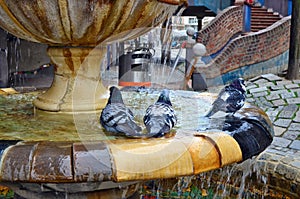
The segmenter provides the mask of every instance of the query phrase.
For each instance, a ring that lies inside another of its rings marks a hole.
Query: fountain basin
[[[33,121],[38,124],[40,128],[45,121],[49,123],[54,122],[54,127],[50,134],[46,132],[50,127],[46,125],[32,136],[27,136],[26,131],[30,134],[34,129],[26,130],[17,134],[16,132],[8,133],[3,131],[0,143],[1,155],[0,181],[19,191],[24,186],[34,187],[32,191],[36,191],[36,184],[41,184],[58,192],[87,192],[110,189],[116,187],[134,184],[141,181],[156,179],[164,179],[194,175],[219,168],[234,163],[241,162],[262,152],[272,141],[273,127],[267,115],[260,109],[247,103],[236,115],[235,122],[242,121],[250,127],[245,129],[240,128],[229,130],[223,127],[231,121],[225,118],[206,120],[201,120],[201,114],[204,115],[211,105],[216,96],[209,93],[199,93],[184,91],[172,91],[171,99],[179,119],[179,123],[174,136],[148,139],[130,139],[123,137],[112,136],[103,131],[99,126],[99,115],[90,115],[81,122],[77,120],[77,128],[66,128],[65,130],[70,132],[61,133],[56,120],[37,120]],[[132,92],[123,92],[125,103],[130,105],[134,113],[140,118],[147,106],[157,99],[159,92],[151,94]],[[28,121],[35,117],[24,110],[24,106],[31,111],[30,105],[16,107],[22,109],[21,113],[14,113],[14,120],[18,121],[17,117],[27,117]],[[7,100],[16,100],[16,104],[21,104],[18,100],[22,100],[19,93],[6,96]],[[6,113],[7,125],[12,125],[9,115],[13,110]],[[205,130],[196,130],[199,125],[206,126]],[[86,129],[82,124],[91,124],[90,129]],[[15,128],[11,131],[21,131],[23,127],[19,129]],[[243,140],[244,136],[248,137],[250,142]],[[257,143],[256,148],[250,143]],[[199,110],[194,109],[198,104]],[[85,187],[80,190],[77,186]],[[27,122],[24,126],[31,126]],[[29,103],[33,98],[28,98]],[[65,120],[63,125],[68,125]],[[38,191],[43,193],[43,189]],[[2,103],[8,104],[8,101]],[[19,183],[18,187],[15,183]],[[14,106],[13,102],[9,101]]]

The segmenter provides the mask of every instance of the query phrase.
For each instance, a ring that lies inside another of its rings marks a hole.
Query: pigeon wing
[[[169,132],[175,125],[177,121],[177,120],[174,109],[170,106],[166,104],[162,103],[156,103],[153,105],[149,106],[144,117],[144,123],[148,132],[148,134],[152,135],[155,137],[160,137]]]
[[[103,110],[101,114],[100,121],[102,125],[107,131],[115,133],[131,134],[135,134],[139,133],[142,129],[134,122],[133,117],[132,111],[128,108],[123,105],[125,104],[117,103],[113,103],[115,104],[110,104],[106,106]]]
[[[235,112],[241,108],[244,105],[245,101],[245,95],[240,91],[236,89],[233,89],[228,92],[229,93],[229,97],[227,98],[226,103],[227,112]]]

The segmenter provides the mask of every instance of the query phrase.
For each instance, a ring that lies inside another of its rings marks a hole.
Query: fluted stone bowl
[[[186,0],[133,0],[129,1],[121,0],[32,0],[5,0],[0,2],[0,26],[17,37],[36,42],[44,43],[49,45],[48,52],[52,62],[55,66],[55,76],[54,81],[50,89],[45,93],[37,98],[34,102],[37,109],[53,112],[73,113],[76,112],[88,112],[103,109],[107,97],[107,89],[101,84],[100,68],[100,64],[105,53],[106,42],[119,41],[135,38],[161,23],[175,11],[179,5],[186,3]]]

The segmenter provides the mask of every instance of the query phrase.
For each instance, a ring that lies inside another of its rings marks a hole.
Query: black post
[[[290,80],[297,79],[299,78],[299,72],[300,66],[299,68],[300,62],[300,23],[300,0],[292,0],[292,10],[291,25],[290,40],[289,59],[288,66],[288,70],[286,78]]]
[[[198,28],[197,26],[198,30],[199,32],[202,28],[202,23],[203,17],[201,16],[202,17],[198,16],[197,17],[198,23]]]

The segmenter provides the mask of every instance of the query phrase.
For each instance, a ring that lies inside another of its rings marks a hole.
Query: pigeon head
[[[158,102],[164,103],[169,105],[172,106],[172,104],[170,100],[169,95],[170,91],[168,89],[164,89],[161,93],[157,101]]]
[[[239,90],[243,93],[244,93],[246,92],[246,88],[244,79],[240,78],[236,79],[230,84],[230,85],[235,88]]]
[[[124,103],[122,97],[120,90],[117,87],[113,86],[109,88],[110,92],[110,96],[108,102],[108,104],[115,103]]]

